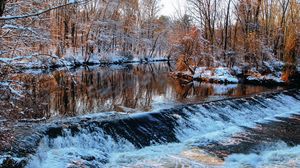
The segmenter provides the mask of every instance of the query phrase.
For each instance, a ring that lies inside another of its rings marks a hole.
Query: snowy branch
[[[22,97],[24,96],[21,91],[19,91],[13,88],[15,87],[19,87],[24,85],[24,83],[18,81],[8,80],[3,82],[0,81],[0,90],[4,90],[8,91],[12,94],[17,96],[18,97]]]
[[[8,64],[14,61],[26,59],[32,59],[34,57],[40,56],[37,54],[32,54],[34,55],[26,56],[19,56],[12,58],[0,58],[0,64],[1,62],[7,64]]]
[[[1,28],[3,29],[7,29],[11,30],[11,29],[23,31],[28,31],[32,33],[37,35],[38,33],[32,29],[28,27],[26,27],[15,25],[5,25]]]
[[[70,0],[69,3],[68,3],[61,5],[50,8],[43,10],[40,11],[35,13],[23,15],[15,16],[6,16],[0,17],[0,21],[3,20],[10,20],[21,19],[37,16],[41,15],[50,11],[53,10],[57,9],[71,5],[78,4],[86,2],[84,1]]]

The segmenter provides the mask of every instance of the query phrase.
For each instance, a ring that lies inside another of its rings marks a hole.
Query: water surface
[[[10,100],[11,95],[8,95],[7,101],[2,101],[0,105],[1,120],[51,119],[61,117],[72,117],[87,114],[113,111],[123,113],[130,113],[156,111],[182,104],[197,103],[207,101],[235,97],[247,96],[263,92],[279,89],[280,88],[269,88],[262,86],[257,86],[238,84],[223,85],[194,82],[189,83],[174,79],[168,74],[175,69],[174,64],[162,63],[157,63],[153,64],[138,64],[116,65],[99,67],[99,66],[74,69],[69,71],[64,69],[52,71],[29,70],[20,73],[14,74],[11,79],[16,80],[20,80],[27,85],[23,88],[25,97],[14,100]]]

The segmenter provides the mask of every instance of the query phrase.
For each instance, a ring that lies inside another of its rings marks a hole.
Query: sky
[[[162,15],[173,16],[177,13],[178,9],[184,10],[184,9],[186,5],[186,0],[161,0],[161,10],[160,14]],[[183,11],[182,13],[184,13]]]

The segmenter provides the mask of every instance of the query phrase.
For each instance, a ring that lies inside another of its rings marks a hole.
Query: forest
[[[71,63],[73,65],[87,63],[137,61],[151,59],[157,57],[167,59],[177,60],[179,70],[187,69],[187,66],[205,66],[210,67],[225,66],[231,68],[235,66],[242,67],[246,66],[259,68],[268,63],[278,64],[283,62],[284,66],[283,78],[286,80],[296,73],[299,55],[299,24],[300,20],[299,1],[293,0],[188,0],[185,11],[178,11],[172,16],[164,16],[159,13],[161,8],[159,0],[114,0],[110,1],[100,0],[60,0],[48,1],[20,0],[16,1],[6,0],[0,0],[0,46],[1,66],[12,64],[28,67],[46,67]]]

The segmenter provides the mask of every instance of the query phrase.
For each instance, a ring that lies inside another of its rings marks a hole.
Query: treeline
[[[236,65],[245,64],[251,67],[262,67],[265,61],[282,61],[286,62],[287,68],[294,68],[300,55],[300,2],[296,0],[188,0],[189,8],[188,12],[189,16],[183,16],[182,20],[194,21],[194,24],[186,24],[189,31],[184,38],[179,38],[178,43],[182,46],[180,62],[184,68],[187,63],[191,64],[212,66],[223,65],[230,67]],[[185,18],[190,17],[190,19]]]
[[[89,61],[91,56],[108,57],[115,53],[131,58],[135,56],[145,57],[160,56],[174,57],[185,68],[190,67],[186,65],[225,66],[232,67],[236,65],[248,65],[252,67],[261,67],[267,60],[285,61],[289,70],[295,68],[299,55],[300,4],[298,0],[187,0],[187,9],[185,14],[175,13],[174,17],[160,16],[160,0],[55,0],[51,1],[43,0],[0,0],[0,57],[11,57],[29,55],[37,53],[47,56],[57,56],[61,58],[67,56],[82,57],[85,61]]]
[[[168,34],[170,20],[166,17],[162,17],[158,15],[159,9],[159,0],[112,0],[108,1],[104,0],[56,0],[50,1],[42,0],[38,1],[32,0],[0,0],[1,4],[0,22],[0,45],[1,57],[23,56],[24,54],[43,53],[43,55],[54,55],[60,57],[68,55],[83,57],[85,61],[89,61],[90,57],[96,54],[104,56],[110,53],[117,53],[128,57],[137,56],[160,56],[165,55],[168,50],[169,46],[167,38]],[[40,11],[48,11],[43,13]]]

